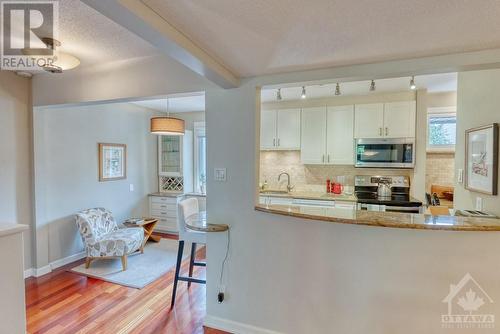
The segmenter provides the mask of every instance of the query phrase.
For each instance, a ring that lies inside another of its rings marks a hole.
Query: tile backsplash
[[[397,169],[354,168],[354,166],[338,165],[305,165],[300,162],[300,151],[260,151],[260,183],[267,181],[270,189],[286,189],[286,178],[282,178],[280,183],[277,176],[282,172],[286,172],[290,174],[291,178],[291,184],[295,186],[295,190],[300,191],[325,191],[326,183],[327,179],[335,180],[336,177],[345,176],[345,186],[354,186],[354,175],[398,175],[409,176],[411,182],[413,177],[413,170]]]
[[[430,192],[431,185],[454,186],[454,171],[455,157],[454,153],[427,153],[426,168],[426,191]]]

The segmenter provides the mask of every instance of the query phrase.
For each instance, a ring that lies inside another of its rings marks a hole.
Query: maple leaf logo
[[[470,290],[466,292],[465,296],[460,297],[457,303],[458,305],[462,307],[464,311],[468,311],[472,315],[472,311],[476,311],[484,304],[484,300],[476,295],[476,292],[472,291],[472,289],[468,289]]]

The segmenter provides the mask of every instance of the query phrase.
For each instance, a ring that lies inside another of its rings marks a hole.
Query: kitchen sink
[[[264,190],[259,192],[261,193],[259,194],[264,195],[285,195],[290,193],[286,190]]]

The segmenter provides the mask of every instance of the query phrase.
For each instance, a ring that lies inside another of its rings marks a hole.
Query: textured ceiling
[[[297,70],[383,61],[487,49],[500,47],[500,2],[496,0],[423,0],[416,1],[386,0],[316,0],[312,1],[280,0],[141,0],[197,44],[237,74],[243,77]]]
[[[457,91],[457,73],[447,73],[445,74],[439,74],[416,76],[415,83],[418,89],[426,89],[431,93]],[[373,93],[384,93],[410,91],[409,86],[410,77],[404,77],[400,78],[395,78],[375,80],[377,90]],[[371,81],[358,81],[350,82],[340,83],[341,95],[346,96],[364,95],[373,94],[369,90]],[[315,98],[334,97],[336,83],[330,84],[307,86],[306,91],[307,98]],[[289,87],[281,89],[282,101],[292,100],[299,100],[303,89],[300,87]],[[261,102],[277,102],[276,95],[277,89],[263,89],[261,93]]]
[[[59,39],[62,43],[61,50],[72,54],[81,60],[81,66],[89,65],[152,55],[159,52],[148,43],[114,22],[78,0],[59,0],[59,19],[60,23],[59,32]]]

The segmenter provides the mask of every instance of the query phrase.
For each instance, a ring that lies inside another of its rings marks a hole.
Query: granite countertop
[[[358,225],[398,228],[458,231],[500,231],[500,219],[476,218],[452,216],[435,216],[420,214],[386,212],[364,211],[320,207],[316,208],[310,208],[298,206],[276,205],[257,205],[254,209],[264,212],[327,222]]]
[[[302,199],[321,200],[342,201],[353,202],[357,202],[356,195],[338,194],[308,191],[310,192],[303,191],[293,192],[287,193],[273,192],[273,190],[268,190],[266,191],[262,191],[258,194],[261,196],[277,197],[284,198]]]

